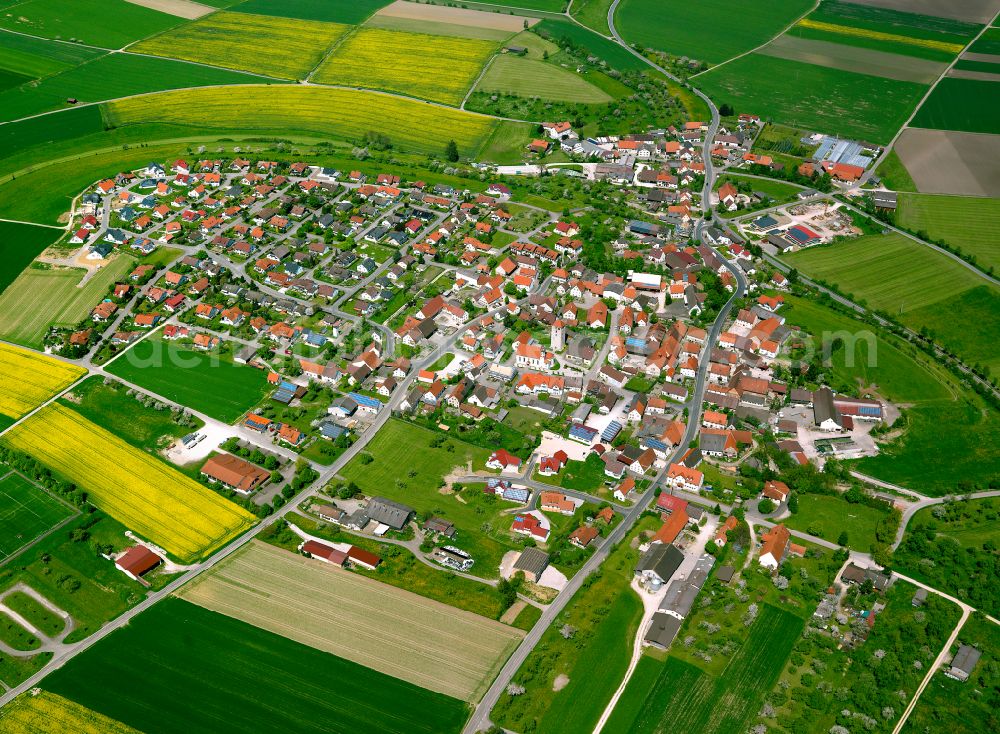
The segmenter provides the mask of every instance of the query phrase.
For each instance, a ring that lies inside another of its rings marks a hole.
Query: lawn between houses
[[[469,552],[475,559],[474,573],[484,578],[497,578],[502,557],[508,551],[519,547],[509,532],[515,506],[484,494],[481,485],[470,485],[457,494],[443,491],[445,477],[449,475],[463,476],[474,471],[482,471],[491,451],[468,443],[446,433],[426,428],[398,419],[390,419],[367,446],[365,452],[352,460],[339,474],[343,479],[354,484],[367,496],[385,496],[414,508],[419,516],[437,515],[454,523],[458,532],[451,544]]]
[[[285,732],[350,734],[377,729],[388,734],[457,734],[468,713],[462,702],[422,688],[174,597],[160,602],[73,659],[45,679],[43,688],[149,734],[166,734],[180,730],[240,734],[249,731],[280,734]],[[143,681],[126,696],[108,681]],[[249,685],[247,676],[251,672],[260,685]]]
[[[263,399],[271,389],[262,370],[235,363],[230,354],[198,352],[163,340],[159,335],[155,334],[136,344],[107,367],[108,372],[166,398],[230,424]]]
[[[859,503],[851,504],[838,495],[824,495],[799,493],[799,507],[798,511],[782,521],[787,527],[826,539],[836,543],[842,531],[848,535],[847,546],[862,552],[867,552],[876,541],[876,529],[880,522],[890,522],[888,509],[882,510]]]

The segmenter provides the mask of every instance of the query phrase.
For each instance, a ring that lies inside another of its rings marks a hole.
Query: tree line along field
[[[523,635],[516,629],[336,567],[257,541],[244,548],[181,590],[180,596],[191,602],[438,693],[469,702],[476,702]]]
[[[785,256],[785,261],[805,274],[834,284],[843,292],[853,296],[872,308],[886,313],[913,329],[928,328],[942,344],[954,350],[971,364],[981,363],[993,370],[1000,369],[1000,356],[992,346],[1000,341],[1000,324],[994,319],[982,319],[982,313],[996,313],[1000,305],[1000,293],[974,271],[950,258],[898,233],[862,237],[826,246],[808,248]]]
[[[45,678],[44,689],[148,734],[184,731],[242,734],[248,731],[279,734],[287,732],[348,734],[377,730],[391,734],[457,734],[467,715],[462,703],[253,626],[172,597],[155,605]],[[142,681],[125,695],[108,681]],[[170,705],[163,704],[169,691]]]
[[[149,92],[188,87],[267,83],[269,79],[249,74],[171,60],[124,53],[106,55],[45,79],[0,92],[0,120],[6,121],[66,108],[66,98],[73,98],[84,104]]]
[[[442,131],[447,131],[463,155],[473,155],[497,123],[493,118],[429,105],[415,101],[357,90],[294,86],[266,87],[233,87],[222,96],[214,90],[184,90],[113,102],[106,105],[106,115],[112,124],[121,126],[147,122],[171,123],[188,126],[193,131],[230,130],[283,135],[308,133],[358,141],[369,131],[375,130],[387,135],[395,147],[411,151],[443,150]]]
[[[26,693],[0,709],[0,729],[9,734],[62,734],[67,731],[76,734],[142,734],[140,731],[95,712],[57,695],[44,691],[35,693]]]
[[[18,32],[45,38],[69,40],[109,49],[117,49],[139,39],[177,26],[185,21],[181,18],[121,0],[27,0],[16,5],[16,12],[8,11],[0,14],[0,26]]]
[[[650,734],[667,730],[681,734],[720,734],[745,730],[757,715],[767,693],[777,680],[794,644],[805,627],[802,619],[791,613],[763,603],[759,615],[752,625],[748,639],[742,644],[719,676],[710,675],[693,664],[670,655],[663,664],[647,656],[639,663],[646,671],[637,671],[604,729],[612,734]],[[653,668],[660,668],[654,684],[643,697],[639,690],[628,691],[632,686],[651,682]]]
[[[229,354],[208,354],[165,341],[157,335],[152,335],[136,344],[106,368],[109,373],[167,399],[227,423],[232,423],[263,399],[272,390],[263,371],[234,362]]]
[[[636,43],[663,51],[676,56],[683,56],[717,64],[759,46],[775,36],[794,20],[809,10],[813,3],[808,0],[765,0],[741,6],[738,23],[734,23],[732,4],[724,0],[702,0],[694,4],[683,0],[624,0],[617,11],[616,24],[618,30],[629,43]]]
[[[135,448],[61,404],[51,404],[4,434],[1,441],[5,446],[28,454],[87,493],[89,501],[137,533],[149,539],[183,562],[191,562],[205,556],[254,524],[254,517],[218,494],[181,474],[157,458]],[[51,436],[60,436],[58,441],[51,440]]]
[[[899,224],[914,232],[925,232],[930,239],[944,241],[950,245],[961,249],[964,253],[975,256],[979,266],[987,270],[1000,268],[1000,238],[995,234],[1000,228],[1000,199],[910,194],[899,195],[896,217]]]
[[[0,465],[0,561],[4,561],[26,545],[42,535],[67,518],[75,514],[75,510],[18,474],[10,472],[7,467]]]
[[[959,385],[950,374],[910,345],[882,332],[876,333],[870,325],[813,300],[786,295],[789,308],[783,311],[788,324],[800,327],[817,340],[837,334],[856,335],[855,349],[849,355],[843,346],[831,352],[827,381],[836,388],[855,393],[862,388],[875,389],[880,396],[896,403],[905,404],[905,430],[894,442],[880,446],[880,455],[859,460],[853,464],[860,472],[934,496],[941,496],[954,491],[956,474],[975,484],[985,487],[993,476],[992,457],[999,448],[995,437],[1000,429],[1000,419],[995,411],[985,409],[979,398]],[[868,332],[874,337],[873,364],[869,364]],[[942,455],[949,455],[949,462],[939,461]]]
[[[61,230],[14,222],[0,222],[0,294],[7,288],[38,254],[62,236]]]
[[[69,386],[86,373],[85,369],[76,365],[18,347],[0,343],[0,374],[4,375],[0,386],[0,414],[16,420],[33,410]]]
[[[983,80],[946,77],[941,80],[921,106],[910,124],[914,127],[982,133],[1000,134],[1000,82]]]
[[[795,127],[817,129],[844,137],[888,143],[907,119],[926,91],[928,85],[892,79],[775,57],[755,52],[698,75],[693,82],[718,103],[730,103],[738,113],[748,113]]]
[[[317,83],[369,88],[420,97],[445,104],[459,104],[487,61],[499,47],[495,41],[438,36],[364,27],[353,33],[326,58],[311,79]],[[386,55],[386,48],[393,49],[391,56]]]
[[[126,256],[118,256],[90,277],[83,286],[79,287],[84,275],[83,269],[30,265],[0,295],[0,338],[34,348],[41,348],[43,338],[51,325],[74,325],[86,317],[90,311],[107,293],[112,284],[121,278],[134,267],[136,261]]]

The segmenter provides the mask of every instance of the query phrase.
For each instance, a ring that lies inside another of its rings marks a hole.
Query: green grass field
[[[930,239],[943,241],[967,254],[975,256],[980,267],[987,269],[1000,267],[1000,239],[995,235],[1000,227],[1000,200],[983,198],[908,194],[899,197],[896,215],[899,224],[914,232],[925,232]]]
[[[720,734],[745,731],[757,715],[766,696],[780,674],[795,642],[805,625],[797,615],[764,603],[748,637],[718,677],[708,674],[692,664],[670,655],[662,665],[655,684],[644,697],[633,686],[648,684],[652,676],[647,671],[631,681],[604,730],[610,734],[650,734],[667,730],[676,734]],[[651,670],[653,664],[647,663],[643,667]]]
[[[982,498],[984,499],[961,500],[946,505],[948,511],[942,518],[935,515],[936,506],[926,507],[915,513],[907,527],[907,535],[920,526],[931,525],[938,535],[947,537],[955,541],[964,548],[981,548],[985,543],[1000,544],[1000,501],[996,498]]]
[[[616,26],[626,41],[658,49],[677,56],[685,56],[715,64],[751,50],[779,34],[787,25],[811,8],[812,4],[809,0],[765,0],[741,6],[738,24],[733,22],[731,3],[724,0],[702,0],[696,4],[679,0],[626,0],[619,6],[616,16]]]
[[[493,61],[477,86],[477,91],[507,93],[527,97],[538,97],[545,100],[587,103],[611,102],[612,96],[588,82],[586,78],[555,65],[542,61],[505,55],[497,58]]]
[[[522,696],[502,695],[492,714],[493,720],[508,730],[548,732],[592,731],[600,716],[623,677],[629,662],[634,638],[642,613],[642,602],[629,586],[639,554],[630,541],[641,531],[648,531],[657,526],[653,517],[642,518],[634,533],[614,549],[600,569],[570,602],[556,624],[551,624],[512,680],[527,690]],[[565,639],[559,631],[564,623],[577,629],[572,639]],[[558,675],[569,679],[559,691],[553,690]]]
[[[150,734],[185,731],[239,732],[338,732],[344,734],[374,729],[401,734],[458,732],[467,713],[462,702],[436,694],[228,617],[201,608],[176,598],[162,601],[46,678],[44,688]],[[143,680],[125,697],[108,680]],[[247,684],[247,670],[264,683],[264,688]],[[164,706],[163,692],[171,691],[171,706]]]
[[[936,672],[912,712],[901,734],[917,734],[946,731],[952,734],[977,734],[997,729],[997,712],[1000,706],[1000,626],[977,614],[968,619],[951,651],[956,652],[960,644],[972,645],[981,651],[982,655],[969,682],[961,682],[948,678],[941,669]]]
[[[68,109],[59,113],[10,123],[0,126],[0,159],[8,158],[36,146],[44,145],[46,149],[53,142],[70,140],[82,136],[102,132],[104,125],[99,105]]]
[[[255,75],[164,59],[127,54],[110,54],[47,78],[35,84],[9,89],[0,94],[0,121],[14,120],[27,116],[65,108],[67,98],[76,98],[81,103],[89,103],[150,92],[187,87],[267,83],[267,79]]]
[[[121,0],[27,0],[16,5],[16,12],[5,11],[0,17],[0,26],[16,31],[45,38],[71,40],[114,50],[137,40],[185,23],[183,19]]]
[[[228,423],[232,423],[248,410],[258,404],[270,390],[264,371],[233,362],[230,355],[206,354],[164,341],[156,334],[137,344],[108,366],[107,371],[173,401]]]
[[[0,480],[0,560],[4,560],[25,545],[31,542],[74,513],[73,509],[19,475],[11,473],[4,467],[0,467],[0,476],[7,475]]]
[[[572,16],[582,24],[605,36],[611,36],[607,20],[608,13],[612,0],[583,0],[574,2],[570,11]]]
[[[890,233],[885,235],[871,235],[827,246],[810,248],[786,256],[784,260],[804,274],[836,284],[842,291],[874,309],[887,313],[913,329],[929,328],[940,342],[954,349],[970,363],[981,363],[993,370],[1000,369],[1000,355],[992,346],[1000,341],[1000,321],[982,318],[982,313],[995,313],[1000,306],[1000,294],[973,271],[949,258],[901,235]]]
[[[332,46],[350,27],[344,24],[224,11],[204,17],[176,30],[143,41],[130,49],[138,53],[145,53],[258,73],[283,79],[302,79],[322,60]],[[267,51],[247,41],[250,37],[267,38]]]
[[[1000,134],[1000,86],[998,82],[947,77],[941,80],[918,111],[910,125],[914,127],[982,133]]]
[[[59,401],[86,418],[140,449],[153,452],[163,449],[166,445],[203,425],[199,419],[193,418],[193,425],[183,426],[175,422],[170,411],[159,411],[142,405],[134,398],[127,395],[127,388],[120,383],[104,384],[104,378],[95,376],[83,382]]]
[[[735,60],[721,68],[697,76],[696,84],[718,103],[729,103],[740,113],[751,113],[776,122],[848,137],[887,143],[902,125],[927,89],[925,85],[888,79],[753,53]]]
[[[20,74],[32,79],[36,79],[55,74],[102,55],[103,51],[86,47],[34,38],[29,36],[21,35],[0,29],[0,69]]]
[[[46,636],[55,637],[65,629],[65,621],[41,604],[33,597],[21,591],[17,591],[5,597],[3,603],[12,610],[20,615]]]
[[[909,172],[898,155],[895,148],[888,153],[876,172],[885,187],[898,192],[916,192],[917,188]]]
[[[60,237],[62,232],[56,229],[11,222],[0,222],[0,294],[8,287],[38,254]]]
[[[360,141],[369,131],[376,130],[388,136],[395,148],[410,151],[443,151],[446,143],[440,131],[447,130],[463,155],[473,155],[497,123],[492,118],[428,105],[420,102],[355,90],[294,86],[271,86],[267,87],[236,87],[227,90],[224,96],[211,89],[169,92],[107,104],[107,115],[112,122],[122,126],[148,122],[170,123],[188,126],[192,135],[218,130],[286,136],[295,134],[337,138],[350,141]]]
[[[532,30],[558,43],[564,39],[579,47],[586,49],[588,53],[602,59],[611,67],[622,71],[645,70],[649,68],[647,64],[618,44],[566,19],[546,18],[532,28]]]
[[[246,0],[230,7],[231,10],[246,13],[275,16],[305,20],[334,22],[348,24],[356,24],[362,22],[373,13],[390,2],[390,0],[286,0],[277,4],[270,0]]]
[[[132,269],[136,262],[127,256],[118,256],[79,287],[83,272],[79,269],[41,269],[30,267],[22,272],[17,278],[0,296],[0,338],[30,347],[40,348],[44,337],[50,325],[74,325],[87,317],[91,310],[106,296],[111,285]]]
[[[877,525],[886,518],[888,513],[862,504],[851,504],[839,496],[827,495],[799,494],[799,511],[783,521],[790,528],[816,535],[832,542],[836,542],[841,532],[845,530],[848,534],[848,547],[866,553],[876,541],[875,533]]]
[[[459,104],[486,62],[497,49],[496,41],[438,36],[366,27],[349,36],[319,67],[312,79],[318,83],[369,88],[422,98],[446,104]],[[392,60],[386,63],[385,48],[393,48]]]

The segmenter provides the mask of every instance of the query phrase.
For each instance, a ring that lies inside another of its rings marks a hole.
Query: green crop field
[[[307,134],[359,141],[370,131],[378,131],[388,136],[394,146],[406,150],[440,152],[444,147],[443,130],[454,140],[464,155],[473,155],[497,123],[491,118],[364,91],[295,86],[234,87],[223,96],[214,90],[194,90],[171,92],[109,103],[106,112],[114,124],[123,125],[157,121],[191,126],[191,131],[239,129],[246,133],[276,134],[286,137],[290,134]]]
[[[94,105],[68,109],[59,113],[0,125],[0,159],[15,155],[35,146],[46,146],[58,141],[72,140],[81,136],[102,132],[104,125],[100,107]],[[18,213],[18,218],[25,219],[22,208]]]
[[[937,17],[853,3],[836,2],[823,2],[820,7],[790,29],[789,35],[810,39],[833,42],[859,48],[865,48],[945,62],[952,61],[979,28],[974,24]]]
[[[50,325],[74,325],[86,318],[90,311],[106,296],[111,285],[134,267],[135,261],[125,256],[119,256],[87,280],[83,287],[78,287],[84,272],[77,268],[43,269],[28,267],[17,278],[0,296],[0,338],[27,346],[41,348],[42,340]]]
[[[789,612],[763,603],[748,637],[718,677],[708,674],[692,664],[671,656],[662,665],[655,684],[643,698],[638,691],[630,691],[634,685],[649,681],[649,673],[631,681],[605,728],[609,734],[643,734],[666,731],[682,734],[721,734],[745,731],[757,715],[765,698],[780,674],[790,653],[804,626],[802,619]]]
[[[982,133],[1000,134],[1000,82],[947,77],[941,80],[921,107],[910,124],[914,127]]]
[[[696,84],[718,103],[730,103],[738,113],[758,114],[763,118],[797,127],[815,129],[826,133],[887,143],[906,120],[927,89],[926,85],[889,79],[753,53],[697,76]]]
[[[588,82],[586,78],[555,65],[542,61],[505,55],[497,58],[493,61],[477,86],[478,91],[514,94],[526,97],[538,97],[545,100],[587,103],[601,103],[611,101],[611,96]]]
[[[835,284],[845,293],[917,330],[926,326],[945,344],[955,349],[971,363],[981,362],[993,369],[1000,368],[1000,355],[990,346],[1000,341],[1000,324],[994,319],[982,319],[982,313],[995,313],[1000,301],[1000,293],[969,268],[927,247],[895,233],[862,237],[833,245],[810,248],[786,256],[784,260],[806,274]]]
[[[996,55],[1000,55],[1000,27],[992,27],[985,30],[978,40],[973,43],[969,50],[969,52]]]
[[[66,107],[66,98],[76,98],[82,104],[170,89],[231,84],[252,84],[267,83],[267,79],[249,74],[171,60],[127,54],[110,54],[47,78],[39,82],[0,92],[0,121],[12,120]]]
[[[262,400],[270,389],[264,371],[233,362],[231,356],[197,352],[163,340],[156,334],[138,343],[109,365],[106,371],[173,401],[230,424]]]
[[[312,79],[318,83],[370,88],[423,98],[446,104],[459,104],[486,62],[497,49],[497,43],[493,41],[421,34],[365,27],[350,36],[320,65]],[[390,58],[386,56],[386,48],[394,49]]]
[[[158,603],[47,677],[43,688],[149,734],[164,734],[181,730],[241,734],[248,731],[281,734],[286,732],[350,734],[375,730],[392,734],[445,734],[459,731],[467,714],[461,701],[437,694],[176,598]],[[126,697],[107,681],[141,680]],[[247,684],[249,671],[261,686]],[[170,706],[164,706],[164,693],[170,691]]]
[[[932,240],[942,240],[966,254],[975,256],[979,266],[985,269],[1000,269],[1000,239],[996,234],[1000,227],[1000,200],[996,199],[950,196],[938,196],[907,194],[899,197],[896,217],[899,224],[914,232],[923,232]]]
[[[31,542],[74,513],[73,509],[17,474],[9,473],[6,467],[0,466],[0,562],[25,545]]]
[[[193,22],[181,28],[149,39],[131,47],[132,51],[243,70],[285,79],[303,79],[322,59],[332,46],[350,27],[342,24],[222,11]],[[250,42],[250,38],[267,39],[266,48]]]
[[[246,13],[275,16],[305,20],[334,22],[348,24],[357,24],[362,22],[373,13],[390,2],[390,0],[284,0],[280,3],[276,3],[271,0],[247,0],[229,8],[232,10]]]
[[[840,496],[808,494],[799,494],[799,511],[785,519],[784,523],[787,527],[821,537],[835,543],[842,531],[847,532],[848,536],[847,546],[862,552],[868,552],[876,540],[876,530],[880,522],[890,522],[888,510],[884,511],[861,504],[850,504]]]
[[[82,46],[34,38],[0,29],[0,69],[20,74],[32,79],[37,79],[61,72],[102,55],[103,51]]]
[[[514,8],[526,8],[532,10],[549,12],[554,13],[562,13],[565,9],[567,2],[566,0],[489,0],[488,4],[495,6],[510,6]],[[476,4],[470,7],[477,8]]]
[[[607,18],[609,9],[613,0],[578,0],[573,3],[570,10],[572,16],[582,24],[605,36],[610,36]]]
[[[788,25],[811,8],[813,3],[809,0],[762,0],[741,6],[738,22],[734,22],[731,3],[726,0],[701,0],[697,3],[683,0],[624,0],[617,10],[616,24],[619,31],[629,43],[636,43],[664,51],[677,56],[685,56],[715,64],[755,48],[777,35]]]
[[[38,254],[60,237],[62,232],[56,229],[12,222],[0,222],[0,294],[8,287]]]
[[[70,40],[111,49],[117,49],[139,39],[180,25],[184,19],[121,0],[29,0],[16,4],[16,12],[6,11],[0,14],[0,26],[26,34],[48,38]]]
[[[516,629],[385,584],[257,541],[245,547],[181,590],[181,597],[196,604],[427,689],[461,700],[478,701],[522,636]],[[378,642],[391,640],[392,656],[383,655],[377,649]]]

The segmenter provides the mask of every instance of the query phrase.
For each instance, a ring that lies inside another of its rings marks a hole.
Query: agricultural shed
[[[162,560],[156,553],[141,545],[137,545],[128,549],[116,560],[115,564],[118,569],[134,580],[138,581],[140,577],[160,564]]]

